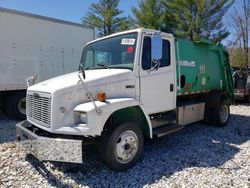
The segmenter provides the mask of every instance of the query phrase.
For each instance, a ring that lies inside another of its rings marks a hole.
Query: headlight
[[[82,123],[87,123],[87,114],[85,113],[80,113],[80,119]]]

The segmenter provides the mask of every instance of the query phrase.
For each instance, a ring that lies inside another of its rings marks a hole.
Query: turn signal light
[[[98,92],[97,94],[97,98],[100,102],[104,102],[106,99],[106,93],[102,92]]]

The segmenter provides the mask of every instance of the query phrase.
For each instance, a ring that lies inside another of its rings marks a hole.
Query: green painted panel
[[[229,67],[229,63],[227,59],[227,53],[224,49],[222,45],[214,45],[208,42],[198,42],[200,43],[180,39],[176,39],[176,46],[177,72],[177,76],[178,84],[181,77],[182,88],[176,93],[181,94],[188,92],[197,92],[205,90],[220,89],[231,92],[230,86],[232,81],[232,79]]]

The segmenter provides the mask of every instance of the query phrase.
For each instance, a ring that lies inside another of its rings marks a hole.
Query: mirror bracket
[[[160,60],[154,60],[151,62],[155,65],[151,67],[148,71],[149,74],[150,72],[158,70],[160,66]]]

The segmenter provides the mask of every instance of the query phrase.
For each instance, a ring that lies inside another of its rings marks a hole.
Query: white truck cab
[[[119,171],[128,169],[136,163],[141,155],[143,148],[144,138],[152,138],[156,136],[162,136],[183,128],[187,124],[204,119],[204,102],[195,103],[190,106],[188,119],[183,119],[188,108],[183,108],[182,115],[178,114],[176,105],[178,84],[177,83],[176,68],[175,39],[173,35],[153,30],[141,28],[115,34],[89,42],[85,45],[79,67],[79,71],[44,81],[28,88],[27,93],[27,121],[17,124],[17,138],[25,148],[32,152],[41,160],[50,160],[82,163],[82,146],[89,142],[96,142],[102,157],[109,167]]]

